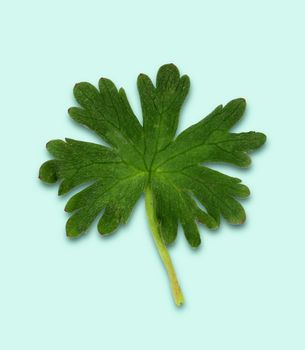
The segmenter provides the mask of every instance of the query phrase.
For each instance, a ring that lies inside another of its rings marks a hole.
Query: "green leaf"
[[[100,79],[98,89],[85,81],[74,86],[74,96],[80,106],[69,108],[69,114],[72,119],[96,133],[108,146],[68,139],[50,141],[46,147],[53,157],[40,167],[40,179],[48,183],[60,182],[58,193],[62,195],[81,185],[87,186],[68,200],[65,210],[71,214],[66,226],[67,236],[76,237],[84,233],[99,215],[98,230],[103,235],[112,233],[122,224],[126,223],[136,203],[143,192],[145,193],[147,213],[155,241],[170,277],[173,293],[177,304],[182,303],[183,299],[180,288],[175,278],[175,274],[165,247],[174,241],[177,235],[178,226],[181,225],[188,243],[193,247],[198,247],[201,241],[198,223],[202,223],[209,229],[215,229],[219,226],[221,217],[233,225],[242,224],[246,218],[245,211],[237,199],[249,196],[249,190],[239,179],[228,176],[207,167],[207,163],[226,163],[241,167],[249,167],[251,160],[248,153],[262,146],[266,139],[264,134],[252,131],[248,132],[235,133],[230,130],[243,116],[246,106],[245,100],[241,98],[233,100],[224,106],[220,105],[214,111],[197,123],[176,136],[180,112],[190,87],[190,80],[187,75],[181,76],[176,66],[168,63],[159,69],[155,85],[147,75],[140,74],[137,81],[142,109],[143,127],[133,112],[123,88],[118,90],[112,81],[104,78]]]

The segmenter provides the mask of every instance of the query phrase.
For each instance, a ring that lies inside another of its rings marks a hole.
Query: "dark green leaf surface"
[[[181,109],[189,90],[191,80],[186,76],[181,76],[176,66],[169,64],[161,67],[158,72],[155,85],[147,75],[141,74],[138,78],[138,88],[141,102],[143,118],[143,127],[133,112],[123,89],[118,90],[110,80],[102,78],[99,82],[99,89],[88,83],[78,83],[74,89],[74,95],[80,107],[69,108],[69,114],[77,122],[89,128],[104,140],[110,147],[70,139],[50,141],[46,146],[53,158],[42,165],[40,169],[40,179],[51,184],[60,179],[59,194],[65,194],[79,185],[87,184],[87,187],[70,198],[65,208],[71,215],[66,227],[67,235],[75,237],[84,233],[99,215],[98,229],[101,234],[109,234],[127,221],[135,204],[148,185],[151,189],[154,197],[156,216],[163,241],[168,245],[176,239],[178,224],[182,226],[187,240],[192,247],[196,247],[201,243],[197,223],[201,223],[210,229],[218,228],[221,216],[231,224],[242,224],[245,220],[245,211],[237,199],[249,196],[249,189],[239,180],[203,166],[208,162],[228,163],[241,167],[248,167],[250,163],[249,152],[258,148],[266,141],[265,134],[254,132],[232,133],[230,130],[242,117],[246,107],[245,99],[236,99],[224,106],[218,106],[213,112],[196,124],[190,127],[176,137],[176,133]]]

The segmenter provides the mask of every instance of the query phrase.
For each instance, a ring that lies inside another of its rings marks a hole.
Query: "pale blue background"
[[[304,265],[305,261],[304,198],[304,151],[305,11],[304,1],[193,1],[11,1],[1,1],[0,10],[1,167],[0,310],[0,348],[4,350],[156,349],[259,350],[304,349]],[[138,73],[144,72],[154,77],[159,65],[173,61],[192,78],[192,90],[183,111],[179,131],[197,121],[217,105],[241,96],[248,98],[248,112],[236,130],[257,130],[265,132],[269,138],[266,146],[254,155],[252,168],[241,171],[232,167],[218,167],[232,175],[240,176],[252,190],[252,197],[244,202],[249,221],[242,227],[235,228],[224,223],[218,233],[210,233],[201,227],[204,245],[195,253],[187,245],[181,232],[175,245],[170,249],[186,299],[185,307],[177,310],[172,301],[166,276],[152,241],[147,225],[142,200],[138,204],[128,225],[110,238],[102,239],[94,226],[84,238],[71,242],[65,236],[64,227],[67,216],[63,209],[66,198],[56,197],[57,188],[45,186],[37,180],[38,167],[48,156],[44,146],[49,139],[67,137],[96,141],[96,137],[69,120],[66,110],[74,103],[71,93],[74,83],[85,80],[95,84],[102,75],[125,87],[134,109],[139,114],[139,102],[135,84]]]

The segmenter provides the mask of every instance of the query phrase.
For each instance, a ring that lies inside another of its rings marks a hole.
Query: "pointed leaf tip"
[[[167,70],[178,71],[179,73],[179,70],[177,66],[173,63],[168,63],[163,65],[159,68],[159,72],[161,70],[169,69]]]
[[[72,215],[68,221],[67,220],[66,227],[66,233],[67,237],[74,238],[79,237],[83,232],[79,230],[79,229],[73,219],[73,217]]]
[[[260,132],[256,134],[259,134],[261,141],[261,145],[265,144],[267,140],[267,136],[263,133]]]
[[[192,248],[196,249],[199,248],[200,244],[201,246],[201,240],[200,235],[196,240],[190,241],[189,242]]]
[[[42,164],[39,170],[39,174],[38,176],[41,181],[48,183],[54,183],[58,180],[56,168],[56,163],[54,160],[50,160]]]

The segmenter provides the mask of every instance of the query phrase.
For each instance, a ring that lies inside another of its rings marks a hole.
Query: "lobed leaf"
[[[59,194],[64,194],[82,184],[88,186],[69,199],[65,208],[71,215],[66,226],[67,236],[76,237],[84,233],[99,215],[98,231],[104,235],[114,231],[122,224],[126,223],[138,199],[148,186],[152,190],[156,214],[159,224],[161,237],[166,244],[172,243],[177,235],[178,226],[181,225],[188,243],[193,247],[197,247],[201,241],[197,223],[203,223],[209,230],[219,227],[221,217],[233,224],[242,224],[246,218],[246,214],[238,199],[249,196],[249,190],[239,179],[228,176],[203,165],[209,162],[218,162],[231,164],[241,167],[248,167],[251,161],[249,153],[264,144],[266,138],[264,134],[252,131],[239,133],[231,132],[232,128],[244,114],[246,103],[242,98],[233,100],[224,106],[220,105],[211,113],[196,124],[188,128],[176,137],[176,133],[181,109],[189,91],[190,83],[188,76],[181,76],[176,66],[169,64],[159,68],[155,84],[147,75],[141,74],[138,78],[138,87],[142,109],[143,127],[132,110],[124,90],[116,87],[112,81],[104,78],[100,79],[98,89],[85,81],[74,86],[74,96],[80,106],[69,108],[69,114],[72,119],[90,129],[103,139],[109,146],[67,139],[50,141],[46,147],[53,157],[41,166],[39,175],[42,181],[53,183],[60,179]]]
[[[161,150],[171,142],[177,130],[179,114],[183,103],[189,91],[190,83],[188,76],[182,76],[181,78],[177,67],[172,64],[168,64],[161,67],[158,72],[157,76],[156,87],[147,75],[141,74],[138,78],[138,88],[141,102],[143,118],[143,123],[145,139],[145,159],[150,167],[157,152]]]

